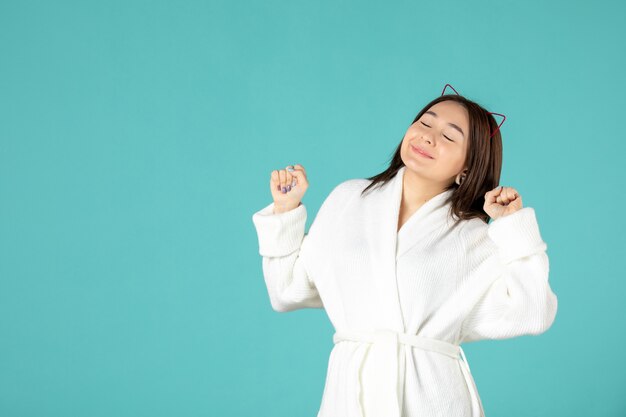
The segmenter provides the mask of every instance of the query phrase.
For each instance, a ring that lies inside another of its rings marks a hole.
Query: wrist
[[[298,204],[294,206],[295,205],[280,205],[275,203],[274,205],[274,209],[273,210],[274,214],[278,214],[286,212],[294,209],[300,206],[302,202],[298,202]]]

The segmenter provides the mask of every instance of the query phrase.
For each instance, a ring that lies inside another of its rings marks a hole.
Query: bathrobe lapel
[[[416,211],[410,217],[401,228],[396,237],[396,260],[416,245],[419,244],[423,247],[427,246],[440,235],[436,232],[443,227],[447,228],[453,225],[453,221],[449,214],[450,204],[446,202],[454,190],[446,190],[427,201]],[[402,186],[402,181],[398,179],[394,199],[397,222],[401,202]],[[401,173],[399,170],[398,174],[402,175],[405,168],[403,167]]]
[[[374,282],[379,301],[378,310],[375,316],[380,322],[374,324],[378,329],[388,329],[400,332],[406,331],[399,298],[396,276],[396,263],[398,258],[418,243],[422,243],[435,237],[434,232],[449,221],[447,214],[449,206],[443,202],[454,190],[445,191],[427,201],[416,211],[397,233],[398,218],[401,202],[403,177],[406,167],[403,166],[391,180],[372,195],[374,200],[370,210],[371,228],[369,228],[369,241],[374,255],[378,261],[375,267]]]

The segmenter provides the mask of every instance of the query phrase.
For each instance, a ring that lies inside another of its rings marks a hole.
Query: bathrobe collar
[[[397,238],[396,244],[396,257],[398,258],[417,243],[427,239],[435,229],[439,228],[445,225],[450,225],[451,219],[449,216],[449,211],[450,205],[447,200],[455,190],[451,189],[443,192],[433,197],[422,205],[404,224],[394,238]],[[406,167],[402,166],[393,179],[393,185],[392,196],[389,200],[392,206],[390,210],[394,216],[394,226],[393,230],[397,231],[397,223],[399,216],[400,205],[401,207],[403,177]]]
[[[375,277],[377,291],[380,296],[379,314],[375,315],[382,321],[375,324],[378,328],[386,328],[401,332],[405,331],[404,319],[402,315],[396,278],[396,263],[400,257],[417,244],[427,245],[429,241],[437,238],[439,230],[446,226],[450,226],[452,221],[449,215],[449,209],[450,205],[447,200],[454,190],[447,190],[433,197],[425,203],[409,218],[398,232],[397,227],[402,195],[403,177],[406,167],[402,166],[393,178],[372,195],[375,218],[371,223],[372,227],[368,228],[370,235],[368,239],[379,260]]]

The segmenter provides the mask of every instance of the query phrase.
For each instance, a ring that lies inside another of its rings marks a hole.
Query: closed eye
[[[430,128],[430,126],[421,121],[419,122],[421,123],[425,126]],[[450,141],[454,142],[453,140],[448,137],[444,135],[443,136]]]

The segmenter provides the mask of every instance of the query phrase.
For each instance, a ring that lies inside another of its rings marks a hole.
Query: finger
[[[508,204],[509,200],[508,191],[509,187],[507,187],[501,186],[500,190],[500,194],[501,200],[504,204]]]
[[[306,176],[306,174],[305,170],[303,166],[299,164],[294,165],[294,167],[296,170],[302,171]]]
[[[290,191],[291,189],[295,184],[294,174],[295,170],[295,166],[291,165],[290,165],[286,167],[286,174],[287,172],[286,179],[286,183],[287,191]]]
[[[286,193],[290,191],[290,183],[291,173],[286,169],[283,170],[284,174],[284,181],[282,187],[284,191],[282,192]]]
[[[494,199],[501,194],[502,188],[501,190],[501,186],[499,186],[495,188],[489,191],[488,190],[488,194],[494,198]]]
[[[485,195],[485,201],[487,204],[491,204],[497,201],[497,197],[498,197],[501,191],[501,189],[500,188],[496,188],[487,192]]]
[[[299,164],[295,164],[294,166],[295,170],[292,174],[295,178],[293,181],[293,186],[295,186],[301,183],[302,183],[302,177],[306,178],[306,173],[303,166]]]
[[[295,187],[295,185],[303,183],[303,180],[301,179],[304,175],[301,170],[296,170],[292,172],[292,176],[293,178],[292,183]]]
[[[515,192],[510,189],[508,190],[507,191],[507,197],[509,201],[512,201],[515,197]]]
[[[273,170],[271,173],[271,180],[270,182],[272,187],[274,187],[278,190],[280,191],[280,182],[279,171],[277,170]]]
[[[503,189],[500,196],[503,204],[507,204],[509,203],[508,192],[508,187],[504,188]]]
[[[294,183],[295,181],[295,185],[299,185],[307,183],[306,182],[306,175],[302,168],[297,168],[291,173],[294,178],[295,178]],[[296,165],[296,167],[301,167],[300,165]]]
[[[496,202],[496,197],[491,192],[487,192],[484,197],[485,203],[486,205],[490,205]]]
[[[285,193],[286,192],[285,187],[286,176],[286,172],[284,169],[280,169],[282,170],[279,170],[280,182],[280,188],[281,192]]]
[[[512,201],[516,199],[519,195],[519,194],[515,188],[511,187],[509,187],[508,192],[508,197],[510,201]]]

